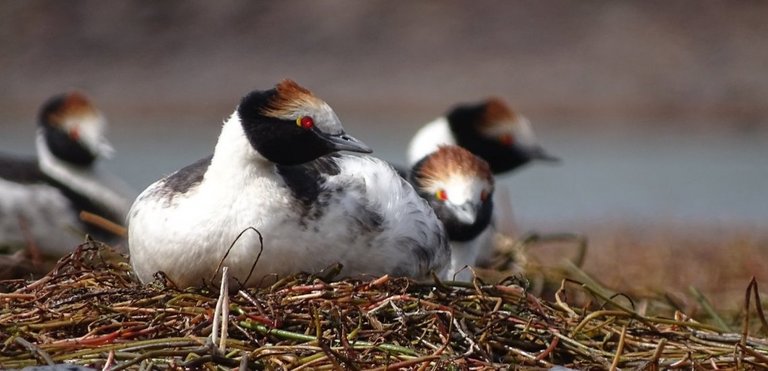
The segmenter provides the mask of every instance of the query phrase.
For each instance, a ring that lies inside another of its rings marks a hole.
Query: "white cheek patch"
[[[500,140],[503,136],[511,135],[514,143],[523,146],[535,146],[537,142],[529,121],[525,116],[517,115],[516,119],[497,123],[488,127],[481,129],[482,134],[492,140]]]
[[[529,120],[524,116],[518,115],[517,125],[513,127],[515,137],[517,138],[517,142],[523,145],[528,146],[535,146],[537,142]]]
[[[434,193],[441,189],[445,190],[448,198],[446,202],[456,205],[461,205],[468,202],[477,203],[481,202],[481,195],[484,190],[489,188],[486,182],[476,179],[457,176],[453,176],[448,181],[435,183]]]
[[[514,123],[510,121],[511,122],[498,123],[493,125],[489,127],[483,128],[481,129],[481,133],[485,136],[489,138],[495,139],[500,137],[504,135],[511,134],[515,136]]]
[[[100,114],[89,114],[69,117],[64,121],[63,126],[67,132],[77,131],[78,141],[88,148],[91,152],[97,155],[108,158],[114,153],[114,149],[104,135],[106,130],[106,119]]]

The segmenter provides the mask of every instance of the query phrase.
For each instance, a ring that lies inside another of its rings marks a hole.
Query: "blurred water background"
[[[211,152],[222,121],[232,112],[239,98],[250,90],[267,88],[286,77],[294,78],[331,104],[349,132],[374,147],[376,156],[403,164],[408,140],[420,125],[442,114],[455,103],[476,101],[490,95],[501,96],[530,118],[541,144],[564,161],[558,165],[534,164],[500,179],[498,188],[507,190],[520,229],[554,230],[616,224],[748,227],[765,231],[768,214],[768,2],[643,2],[432,1],[410,2],[331,0],[263,2],[216,1],[111,2],[93,1],[3,1],[0,10],[0,152],[32,155],[37,106],[49,96],[69,88],[83,89],[110,118],[110,138],[118,151],[115,158],[102,165],[139,191],[156,179]]]

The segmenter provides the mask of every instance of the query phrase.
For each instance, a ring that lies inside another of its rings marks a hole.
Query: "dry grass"
[[[758,282],[768,283],[768,233],[748,229],[738,230],[714,227],[702,228],[691,228],[672,224],[665,227],[647,226],[643,228],[626,226],[608,226],[590,230],[588,248],[582,270],[605,287],[637,297],[668,297],[675,301],[681,310],[692,315],[697,315],[701,308],[692,292],[697,290],[707,297],[719,312],[733,313],[742,310],[745,288],[754,276]],[[529,259],[535,266],[556,268],[565,266],[562,258],[575,256],[575,242],[566,241],[558,243],[543,243],[528,249]],[[577,279],[583,278],[579,273],[566,269],[565,275]]]
[[[230,303],[220,318],[222,331],[216,331],[217,305],[223,303],[214,289],[177,290],[160,280],[145,287],[134,282],[124,257],[93,241],[62,260],[53,271],[38,281],[0,281],[0,368],[18,368],[26,365],[67,362],[109,369],[169,368],[334,369],[445,369],[495,369],[510,366],[534,369],[560,364],[580,369],[653,369],[674,367],[703,369],[768,367],[767,325],[755,309],[757,287],[750,286],[751,312],[738,328],[725,329],[710,317],[702,316],[705,324],[669,307],[668,303],[648,299],[632,300],[622,296],[611,297],[609,291],[597,283],[584,284],[566,280],[542,280],[541,289],[558,286],[550,302],[531,294],[529,281],[512,278],[490,284],[481,283],[421,282],[384,277],[369,281],[345,280],[330,282],[308,275],[289,276],[269,288],[237,290],[225,297]],[[553,277],[559,268],[540,269],[532,276]],[[591,282],[591,277],[572,267],[574,272]],[[537,267],[534,258],[528,266]],[[745,284],[741,301],[743,309]]]

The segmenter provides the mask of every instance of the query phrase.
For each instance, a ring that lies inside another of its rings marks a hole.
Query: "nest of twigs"
[[[564,280],[552,303],[530,294],[519,279],[508,279],[495,283],[416,282],[401,278],[381,277],[370,280],[342,280],[330,283],[311,275],[298,275],[286,278],[267,288],[236,290],[221,296],[214,287],[180,291],[160,280],[146,287],[136,282],[125,257],[97,242],[88,242],[60,261],[52,272],[37,281],[18,280],[0,281],[0,368],[11,369],[34,365],[69,363],[103,369],[329,369],[461,369],[546,368],[558,365],[576,369],[719,369],[723,368],[756,369],[768,367],[768,340],[750,335],[750,326],[767,328],[757,296],[757,315],[746,313],[742,333],[725,333],[716,326],[700,323],[679,313],[667,318],[642,314],[616,298],[607,297],[585,284]],[[565,298],[571,292],[585,293],[594,299],[592,305],[576,306]],[[756,284],[750,286],[747,298],[757,294]]]

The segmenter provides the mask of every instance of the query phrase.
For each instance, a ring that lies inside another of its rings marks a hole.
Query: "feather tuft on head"
[[[455,177],[468,178],[475,178],[485,180],[492,186],[494,182],[490,168],[487,162],[481,159],[465,149],[457,146],[440,146],[438,150],[427,157],[424,161],[417,176],[419,183],[424,187],[428,188],[432,184],[439,182],[443,182]]]
[[[286,79],[275,86],[275,94],[271,99],[266,107],[261,111],[265,116],[283,119],[293,118],[299,112],[305,111],[310,106],[319,107],[325,104],[322,100],[313,95],[312,92],[289,79]]]
[[[77,91],[73,91],[63,94],[61,97],[61,103],[59,107],[49,113],[48,118],[49,122],[55,125],[63,126],[67,118],[76,117],[94,117],[100,114],[83,93]]]
[[[493,97],[486,101],[481,121],[481,125],[493,125],[505,121],[512,121],[516,120],[518,115],[506,104],[499,98]]]

